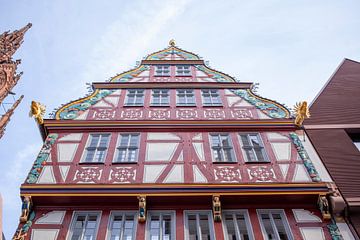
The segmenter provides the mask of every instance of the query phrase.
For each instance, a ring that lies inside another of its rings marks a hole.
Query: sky
[[[240,81],[259,83],[258,95],[275,100],[291,107],[297,102],[305,100],[311,102],[345,57],[360,62],[360,0],[320,0],[316,1],[308,0],[287,1],[281,0],[244,0],[240,1],[190,0],[131,0],[104,1],[82,0],[74,1],[70,0],[34,1],[20,0],[14,1],[0,0],[1,11],[0,20],[0,32],[18,29],[30,22],[34,25],[26,34],[23,44],[13,59],[23,59],[18,71],[25,72],[13,91],[19,96],[24,93],[24,98],[7,127],[5,135],[0,140],[0,192],[3,198],[3,224],[5,236],[10,239],[17,227],[21,206],[19,187],[24,180],[42,145],[42,140],[36,124],[28,115],[31,100],[39,101],[47,106],[47,113],[72,100],[79,98],[88,92],[86,83],[105,81],[115,75],[131,68],[146,55],[167,47],[170,39],[175,39],[178,47],[199,54],[211,67],[228,74]]]

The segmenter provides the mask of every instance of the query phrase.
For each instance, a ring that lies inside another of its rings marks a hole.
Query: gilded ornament
[[[138,221],[141,222],[145,222],[146,220],[146,197],[144,196],[140,196],[138,197],[139,203],[139,214]]]
[[[171,46],[175,46],[175,44],[176,44],[174,39],[171,39],[169,42],[170,47]]]
[[[220,196],[213,196],[213,213],[214,221],[216,222],[220,222],[221,220],[221,207]]]
[[[307,102],[305,101],[297,103],[296,104],[294,107],[295,120],[294,121],[295,125],[299,126],[300,127],[305,119],[310,117],[310,114]]]
[[[30,112],[29,113],[29,117],[34,117],[38,123],[39,124],[43,124],[43,117],[45,113],[46,109],[46,107],[40,103],[38,102],[32,101],[31,104]]]

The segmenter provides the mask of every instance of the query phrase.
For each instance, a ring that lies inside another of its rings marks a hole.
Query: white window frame
[[[110,142],[111,138],[111,133],[89,133],[89,134],[86,145],[84,149],[82,158],[80,163],[90,163],[88,164],[95,163],[104,163],[106,159]],[[87,156],[88,152],[88,148],[90,148],[91,141],[93,137],[93,135],[109,135],[108,142],[107,142],[105,151],[104,156],[102,161],[94,161],[96,154],[98,151],[99,146],[102,136],[99,140],[96,147],[95,146],[95,151],[92,161],[86,161]]]
[[[126,96],[124,106],[143,106],[144,104],[145,93],[145,89],[126,89]],[[133,103],[129,103],[129,97],[130,91],[135,91],[134,101]],[[137,92],[140,91],[142,92],[141,99],[141,103],[137,103],[137,99],[139,98],[138,95],[141,94]]]
[[[154,74],[154,76],[170,76],[171,74],[171,65],[155,65]],[[167,67],[167,69],[163,68],[166,67]]]
[[[210,237],[211,240],[215,240],[216,239],[214,226],[213,222],[214,224],[212,213],[212,211],[206,210],[185,210],[183,216],[184,214],[184,232],[185,240],[189,240],[189,232],[188,215],[196,215],[196,220],[197,224],[196,225],[197,231],[197,235],[199,235],[201,237],[197,240],[203,240],[200,233],[201,233],[201,231],[199,221],[199,214],[204,214],[208,215],[208,221],[209,225]]]
[[[138,222],[137,220],[138,216],[136,211],[112,211],[111,210],[107,228],[106,239],[109,240],[111,239],[112,226],[114,217],[117,215],[122,215],[122,224],[120,236],[120,240],[127,240],[123,238],[124,230],[124,216],[128,215],[132,215],[134,216],[133,223],[134,225],[132,233],[132,239],[135,240],[136,240],[137,222]]]
[[[117,139],[116,148],[116,152],[114,160],[113,158],[113,163],[134,163],[138,162],[139,152],[140,146],[140,142],[141,134],[139,133],[119,133]],[[123,136],[124,135],[128,135],[133,136],[137,135],[138,137],[136,147],[128,145],[130,144],[130,142],[131,138],[128,139],[128,142],[126,146],[120,146],[121,140],[121,139]],[[129,149],[136,149],[135,161],[129,161],[128,159],[129,153]],[[126,150],[125,157],[125,161],[118,161],[120,150],[118,149],[122,149]]]
[[[86,220],[88,217],[88,215],[92,214],[96,214],[97,216],[96,226],[95,235],[93,240],[96,240],[101,220],[102,212],[103,211],[74,211],[72,217],[69,231],[68,231],[66,239],[68,240],[72,240],[71,239],[73,235],[74,226],[76,221],[76,218],[80,215],[86,214]],[[82,233],[81,240],[83,240],[84,236],[85,228],[83,228]]]
[[[280,214],[281,218],[283,224],[287,235],[289,239],[290,240],[294,240],[293,235],[291,231],[291,229],[285,213],[283,209],[257,209],[258,220],[259,220],[262,232],[262,234],[265,240],[267,240],[269,239],[263,222],[261,216],[261,214],[269,214],[270,218],[271,225],[273,232],[274,230],[275,238],[276,240],[280,240],[279,234],[276,226],[274,222],[272,214]]]
[[[193,89],[177,89],[176,92],[176,105],[179,106],[196,106],[195,90]],[[184,91],[184,93],[180,93],[184,95],[185,103],[180,103],[179,98],[179,91]],[[192,94],[192,98],[189,97],[188,94]],[[192,99],[193,101],[194,102],[189,102],[189,99]],[[191,91],[191,93],[187,93],[187,91]]]
[[[163,89],[159,88],[161,89],[153,89],[151,92],[151,106],[169,106],[170,104],[170,90],[168,89]],[[159,93],[157,93],[159,98],[159,103],[155,104],[154,101],[154,96],[155,92],[153,91],[159,91]],[[166,98],[167,102],[163,102]],[[161,92],[163,91],[166,91],[166,93]]]
[[[217,132],[213,133],[209,133],[209,140],[211,152],[212,160],[213,163],[236,163],[237,161],[236,154],[234,148],[233,142],[231,136],[231,134],[226,132],[222,132],[218,133]],[[231,153],[232,161],[225,161],[225,154],[223,145],[221,144],[220,148],[221,158],[223,158],[223,160],[221,161],[215,159],[215,157],[213,147],[213,143],[212,136],[218,136],[220,135],[225,136],[225,134],[228,138],[230,145],[230,147],[226,147],[231,149]]]
[[[250,163],[255,162],[259,162],[266,163],[270,162],[269,158],[268,158],[266,150],[260,133],[258,132],[239,132],[238,135],[239,141],[244,158],[245,162],[249,162]],[[254,149],[255,149],[250,140],[249,135],[256,135],[258,139],[259,142],[262,155],[263,155],[264,161],[259,161],[259,160]],[[246,148],[249,148],[247,147],[251,147],[251,150],[256,159],[255,161],[251,161],[251,159],[248,159],[247,153],[246,152]],[[252,145],[249,146],[244,146],[241,135],[247,135],[248,142]]]
[[[193,75],[191,73],[191,66],[189,65],[176,65],[176,76],[189,76]],[[184,70],[186,69],[183,67],[188,67],[188,70]]]
[[[172,235],[170,240],[176,240],[176,211],[172,210],[160,210],[162,211],[156,210],[150,210],[148,211],[147,212],[147,217],[146,226],[145,239],[147,240],[151,240],[151,216],[158,215],[160,216],[160,230],[159,228],[160,234],[160,240],[163,240],[162,229],[162,223],[161,225],[163,215],[171,215],[171,231]]]
[[[223,230],[225,238],[225,240],[233,240],[228,238],[228,233],[225,219],[225,215],[228,214],[240,214],[244,215],[245,220],[246,224],[246,227],[249,237],[250,240],[255,240],[254,236],[251,222],[248,210],[244,209],[230,209],[228,210],[223,210],[222,213],[222,218]],[[238,239],[241,239],[240,232],[238,224],[236,220],[234,220],[234,225],[236,233]]]
[[[223,105],[219,89],[202,89],[201,92],[203,106],[207,107],[208,106],[223,106]],[[204,91],[209,91],[209,93],[208,93],[210,97],[210,102],[208,103],[205,102]],[[216,91],[217,97],[217,98],[219,102],[216,102],[214,101],[215,97],[213,97],[213,95],[212,91]]]

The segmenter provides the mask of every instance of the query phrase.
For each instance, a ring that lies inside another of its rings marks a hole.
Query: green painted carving
[[[330,223],[327,226],[328,229],[332,238],[332,240],[344,240],[344,238],[342,236],[334,219],[332,219]]]
[[[26,182],[27,183],[32,184],[36,183],[44,165],[46,164],[46,160],[48,159],[52,145],[53,145],[58,137],[58,134],[49,134],[45,141],[43,146],[38,155],[27,177]]]
[[[308,172],[311,178],[314,182],[320,182],[321,180],[321,179],[318,173],[310,159],[301,141],[296,133],[293,132],[289,134],[296,148],[299,155],[303,161],[304,163],[304,165]]]
[[[237,82],[234,79],[229,76],[225,74],[223,74],[217,71],[210,69],[207,67],[203,65],[195,65],[195,67],[199,70],[204,72],[208,74],[210,77],[218,82]]]
[[[142,65],[136,69],[132,70],[129,71],[121,74],[117,76],[116,76],[109,81],[111,82],[127,82],[131,80],[131,79],[135,77],[142,72],[146,70],[149,70],[149,66],[147,65]]]
[[[26,237],[28,232],[32,225],[33,221],[34,220],[36,215],[35,211],[31,211],[29,215],[29,217],[27,221],[21,228],[17,229],[17,230],[13,238],[13,240],[22,240]]]

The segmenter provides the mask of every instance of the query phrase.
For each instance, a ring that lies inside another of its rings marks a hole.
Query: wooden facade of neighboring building
[[[57,111],[54,119],[46,119],[39,125],[44,139],[44,144],[21,189],[23,204],[20,224],[13,239],[75,240],[134,239],[168,240],[181,239],[217,240],[228,239],[312,239],[353,239],[347,224],[331,217],[341,215],[343,201],[332,180],[309,141],[304,141],[306,134],[294,124],[288,109],[275,101],[258,96],[251,91],[252,83],[238,82],[228,75],[210,68],[196,54],[180,49],[172,41],[169,47],[149,55],[136,68],[115,76],[108,82],[93,83],[94,92],[90,95],[64,105]]]
[[[352,225],[360,238],[360,178],[359,174],[360,170],[360,63],[349,59],[345,59],[312,103],[310,109],[312,117],[305,121],[305,126],[306,132],[340,191],[344,198],[347,204],[346,218]]]

